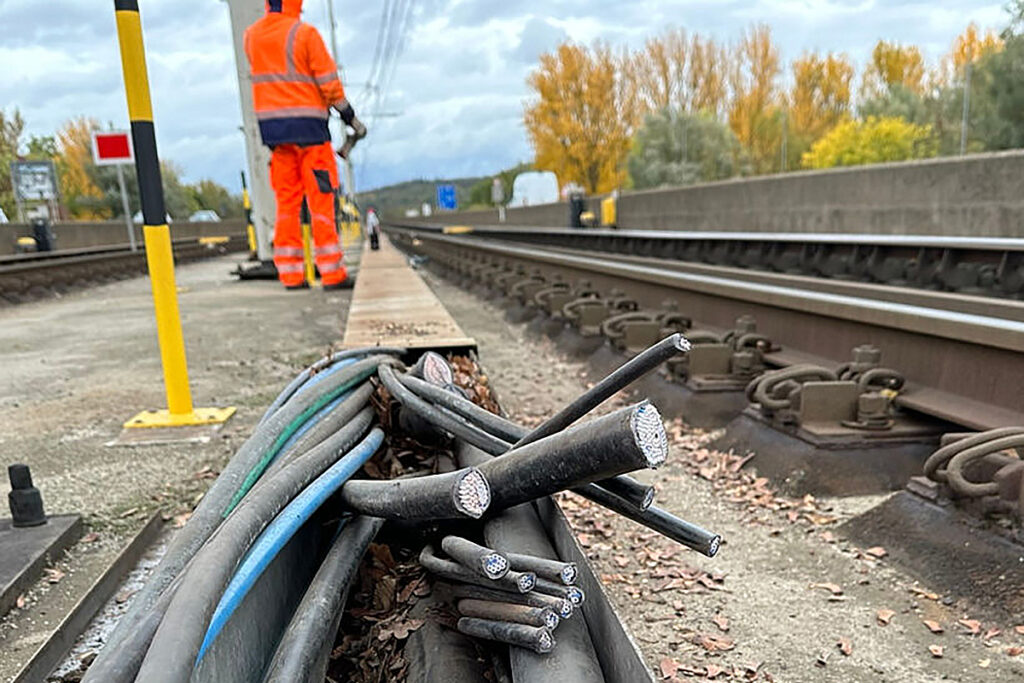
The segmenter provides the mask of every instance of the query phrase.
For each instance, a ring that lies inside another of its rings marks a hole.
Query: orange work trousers
[[[341,284],[347,276],[335,223],[334,188],[338,187],[337,169],[332,148],[329,142],[313,146],[287,144],[274,147],[271,158],[271,183],[275,192],[277,209],[274,239],[274,261],[280,281],[284,286],[298,286],[304,282],[303,261],[303,249],[300,216],[302,201],[305,195],[311,218],[311,228],[314,245],[314,259],[324,285]]]

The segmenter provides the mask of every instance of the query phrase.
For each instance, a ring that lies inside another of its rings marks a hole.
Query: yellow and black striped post
[[[137,0],[114,0],[117,26],[143,218],[145,248],[154,301],[155,314],[168,406],[167,410],[143,411],[125,423],[125,427],[163,427],[218,423],[226,420],[235,412],[234,408],[195,409],[192,404],[183,336],[178,306],[170,232],[167,223],[159,160],[157,151],[141,23]]]

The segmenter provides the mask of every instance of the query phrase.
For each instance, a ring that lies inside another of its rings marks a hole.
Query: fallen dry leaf
[[[99,540],[100,536],[97,532],[91,532],[81,537],[81,542],[86,543],[91,543],[95,542]]]
[[[864,551],[867,555],[880,559],[884,557],[888,554],[884,547],[879,546],[869,548]]]
[[[404,640],[410,633],[419,629],[425,623],[422,619],[401,618],[385,627],[382,627],[377,636],[378,640],[383,641],[387,640],[392,637],[399,640]]]
[[[20,595],[16,598],[15,605],[18,609],[24,609],[26,602],[24,595]]]
[[[1024,647],[1018,646],[1013,646],[1006,648],[1005,653],[1011,657],[1015,657],[1021,655],[1024,651]]]
[[[139,511],[139,507],[133,507],[121,513],[118,517],[123,519],[131,516],[135,514]]]
[[[1024,635],[1024,625],[1018,625],[1014,627],[1014,631],[1018,634],[1020,635]]]
[[[619,555],[613,557],[613,561],[620,567],[624,567],[628,566],[630,561],[628,557]]]
[[[930,645],[928,648],[929,651],[934,658],[942,658],[944,654],[944,647],[939,645]]]
[[[976,635],[980,632],[981,624],[978,620],[964,619],[960,619],[957,623],[964,627],[968,631],[970,635]]]
[[[707,664],[705,668],[706,668],[706,678],[713,679],[726,672],[727,671],[723,668],[713,664]]]
[[[710,620],[723,632],[729,632],[729,620],[724,616],[720,615],[716,615]]]
[[[703,647],[709,652],[726,651],[733,649],[735,646],[735,642],[732,638],[710,634],[699,634],[695,636],[695,642]]]
[[[981,668],[986,669],[990,666],[991,662],[990,658],[986,658],[978,661],[978,666]]]
[[[877,622],[882,626],[887,626],[891,621],[891,620],[896,613],[893,610],[883,609],[877,611],[876,616]]]
[[[849,638],[841,637],[836,645],[844,656],[851,656],[853,649],[852,642]]]
[[[191,512],[187,512],[177,515],[173,519],[173,524],[174,528],[182,528],[188,521],[191,518],[192,514]]]
[[[843,589],[839,585],[832,583],[811,583],[808,588],[815,589],[823,589],[828,591],[837,596],[843,594]]]
[[[660,670],[664,679],[668,679],[674,677],[678,669],[679,665],[676,660],[665,656],[660,662]]]
[[[982,637],[982,639],[986,641],[996,637],[1002,634],[1002,630],[998,628],[993,627],[993,628],[988,629]]]
[[[938,634],[943,633],[944,629],[937,621],[931,620],[923,620],[923,624],[933,633]]]

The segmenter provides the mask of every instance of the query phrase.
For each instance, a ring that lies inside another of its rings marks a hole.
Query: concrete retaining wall
[[[75,249],[124,244],[128,243],[127,229],[125,223],[120,221],[107,221],[105,222],[78,222],[56,223],[51,228],[56,238],[56,246],[58,250]],[[172,240],[183,239],[197,239],[201,237],[245,235],[244,221],[240,219],[231,219],[219,222],[175,223],[170,226]],[[0,255],[16,254],[15,243],[19,237],[32,235],[31,225],[23,224],[0,224]],[[136,239],[142,244],[142,225],[135,225]]]
[[[917,234],[992,237],[1024,237],[1024,150],[962,157],[748,178],[669,189],[625,193],[619,198],[618,221],[620,228],[728,231],[893,234]],[[565,203],[508,210],[509,224],[564,227],[567,223],[568,209]],[[459,213],[431,217],[430,223],[496,224],[496,211]]]

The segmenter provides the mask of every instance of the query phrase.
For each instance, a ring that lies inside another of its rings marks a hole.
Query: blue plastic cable
[[[365,438],[310,484],[289,503],[260,534],[242,561],[217,605],[196,660],[197,665],[239,605],[273,559],[316,510],[365,464],[383,443],[384,433],[379,427],[374,427]]]

